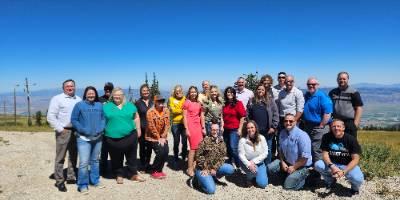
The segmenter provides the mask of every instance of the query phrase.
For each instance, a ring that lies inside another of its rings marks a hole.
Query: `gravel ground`
[[[398,199],[400,195],[400,177],[393,177],[386,179],[376,179],[367,182],[362,186],[360,194],[350,197],[349,194],[349,184],[344,180],[340,180],[339,185],[334,191],[334,193],[326,195],[324,192],[323,184],[319,183],[316,187],[306,189],[299,191],[284,191],[280,185],[269,184],[266,189],[254,188],[243,188],[244,175],[237,175],[220,179],[228,184],[226,187],[217,186],[217,190],[215,195],[207,195],[188,186],[187,183],[188,177],[180,170],[176,171],[171,169],[167,166],[164,169],[168,176],[165,180],[155,180],[150,178],[148,174],[143,174],[147,181],[143,183],[138,183],[124,180],[124,184],[120,185],[116,184],[114,179],[101,178],[101,180],[107,188],[101,189],[89,187],[89,195],[83,195],[76,191],[76,185],[67,185],[68,192],[64,193],[59,192],[53,185],[55,181],[48,178],[53,171],[55,151],[55,139],[53,133],[43,132],[38,133],[18,132],[8,132],[0,131],[0,199],[104,199],[145,199],[149,198],[172,199],[244,199],[250,197],[258,199],[264,198],[277,199],[351,199]]]

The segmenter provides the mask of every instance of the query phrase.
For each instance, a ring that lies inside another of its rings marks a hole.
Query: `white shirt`
[[[246,108],[244,109],[247,109],[247,105],[250,99],[251,99],[255,96],[254,95],[253,91],[250,90],[246,88],[245,88],[241,91],[237,90],[236,92],[236,96],[237,100],[241,101],[242,102],[244,107]]]
[[[72,111],[76,103],[77,103],[82,100],[81,99],[80,97],[76,95],[72,97],[65,94],[66,93],[62,93],[60,94],[55,96],[51,99],[48,110],[47,119],[50,125],[54,130],[58,132],[62,132],[65,126],[66,127],[71,127],[71,117]]]
[[[239,157],[243,164],[247,167],[250,165],[250,161],[252,161],[256,164],[260,164],[259,163],[264,161],[266,158],[268,154],[268,148],[265,137],[261,135],[259,135],[260,139],[260,141],[255,147],[254,149],[253,144],[248,138],[241,138],[239,141],[238,149]]]

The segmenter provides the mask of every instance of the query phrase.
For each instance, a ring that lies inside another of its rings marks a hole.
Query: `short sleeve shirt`
[[[358,142],[354,137],[350,135],[345,133],[343,137],[338,139],[331,132],[329,133],[324,135],[322,139],[321,146],[321,150],[326,151],[327,151],[332,162],[335,163],[339,164],[346,165],[352,160],[351,155],[354,154],[361,154],[361,148]]]

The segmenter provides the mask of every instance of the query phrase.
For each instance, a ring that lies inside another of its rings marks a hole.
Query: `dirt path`
[[[142,175],[148,180],[143,183],[136,183],[125,180],[123,185],[117,185],[113,179],[101,179],[107,188],[102,189],[90,188],[90,194],[84,196],[77,191],[75,185],[67,185],[68,192],[64,193],[58,192],[54,185],[54,180],[48,178],[53,171],[55,151],[55,141],[54,134],[44,132],[38,133],[16,132],[8,132],[0,131],[0,199],[98,199],[151,199],[155,198],[166,199],[243,199],[247,198],[258,199],[318,199],[323,197],[322,192],[325,188],[317,188],[314,192],[308,189],[300,191],[284,191],[281,186],[275,186],[270,183],[266,189],[240,187],[241,183],[241,177],[232,177],[227,180],[224,178],[220,179],[228,184],[226,187],[218,186],[216,194],[210,196],[189,187],[186,183],[188,177],[180,171],[171,170],[168,166],[164,168],[168,176],[165,180],[155,180],[150,178],[148,174]],[[399,190],[400,178],[390,178],[392,179],[371,181],[367,182],[362,188],[361,194],[351,198],[360,199],[394,199],[394,196],[381,196],[375,193],[380,192]],[[326,199],[340,199],[347,196],[348,192],[347,189],[350,185],[343,181],[340,182],[345,186],[339,188],[336,194],[329,195]]]

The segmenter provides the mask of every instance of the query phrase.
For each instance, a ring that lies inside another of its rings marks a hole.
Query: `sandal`
[[[123,177],[118,176],[116,179],[117,184],[123,184]]]
[[[194,171],[192,170],[187,169],[186,172],[186,173],[189,177],[193,177],[194,175]]]

